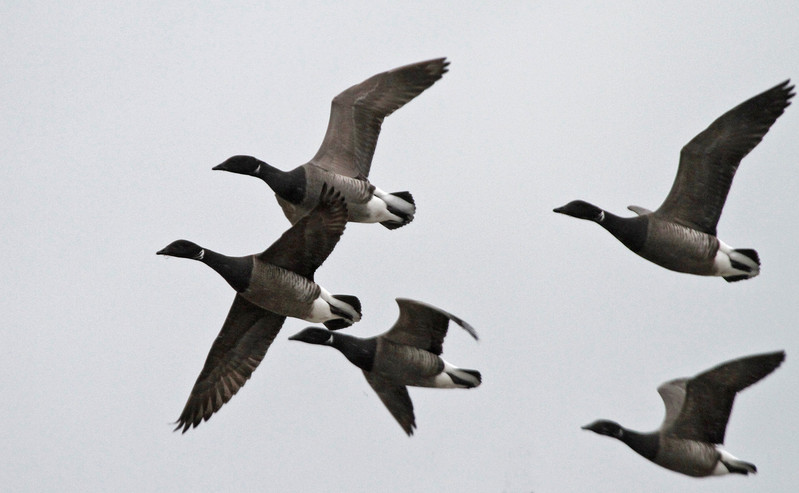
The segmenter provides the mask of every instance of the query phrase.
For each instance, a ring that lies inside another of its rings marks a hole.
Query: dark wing
[[[258,256],[261,260],[297,273],[312,280],[314,273],[330,254],[339,240],[345,228],[348,216],[347,207],[344,199],[338,191],[323,185],[318,205],[290,228],[276,241],[269,248]]]
[[[448,63],[442,58],[400,67],[374,76],[342,92],[333,99],[328,129],[319,150],[310,162],[322,168],[350,177],[368,177],[372,159],[383,119],[428,88],[446,73]]]
[[[740,104],[720,117],[683,147],[677,174],[669,195],[655,213],[689,227],[712,235],[716,235],[716,227],[735,173],[740,162],[762,139],[772,125],[790,103],[793,87],[788,85],[790,81],[786,81]]]
[[[718,444],[724,443],[725,431],[736,393],[758,381],[772,372],[783,362],[786,354],[782,351],[745,357],[721,364],[686,381],[686,393],[685,400],[679,415],[669,429],[662,430],[672,436]]]
[[[363,371],[367,381],[377,394],[383,403],[404,430],[408,436],[412,435],[413,431],[416,427],[413,409],[413,404],[411,400],[406,387],[382,378],[370,372]]]
[[[399,317],[390,330],[380,336],[396,343],[403,344],[426,350],[439,356],[442,352],[443,341],[447,332],[450,319],[465,329],[469,334],[478,339],[477,333],[471,325],[459,318],[445,311],[425,303],[408,299],[396,298],[400,311]]]
[[[198,426],[202,420],[207,420],[237,393],[250,377],[262,360],[269,347],[282,327],[285,317],[263,309],[249,302],[237,294],[221,330],[210,350],[203,368],[196,381],[185,406],[177,422],[176,430],[181,429],[184,434],[189,428]]]

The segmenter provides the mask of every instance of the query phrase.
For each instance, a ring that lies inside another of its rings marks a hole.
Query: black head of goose
[[[452,314],[425,303],[408,299],[397,298],[401,315],[390,330],[378,336],[370,338],[360,338],[315,327],[308,328],[289,338],[311,344],[331,346],[337,349],[351,362],[362,370],[369,384],[409,437],[416,426],[413,405],[406,386],[442,388],[473,388],[481,384],[481,375],[478,371],[458,368],[443,360],[440,356],[450,320],[461,326],[477,340],[477,335],[472,326]]]
[[[755,465],[738,459],[722,448],[726,428],[736,394],[774,371],[785,360],[785,352],[780,351],[744,357],[724,363],[691,378],[676,379],[662,384],[658,389],[666,409],[666,415],[660,428],[654,432],[642,433],[627,429],[615,422],[607,420],[599,420],[581,428],[620,440],[639,454],[662,467],[690,476],[701,477],[731,473],[746,474],[757,472]]]
[[[316,205],[320,188],[325,184],[334,187],[342,193],[349,207],[349,222],[380,223],[388,229],[395,229],[411,222],[415,213],[415,204],[412,196],[408,191],[387,193],[372,185],[368,179],[372,159],[383,120],[439,80],[447,70],[448,62],[442,58],[407,65],[375,75],[339,94],[333,99],[327,132],[316,155],[307,163],[287,172],[282,171],[252,156],[234,156],[212,169],[259,177],[269,185],[288,219],[294,224]]]
[[[199,246],[187,240],[176,240],[156,254],[193,259],[203,262],[221,275],[237,293],[219,335],[214,342],[184,409],[177,422],[177,429],[183,428],[183,432],[209,418],[242,387],[260,362],[288,316],[325,324],[329,329],[340,329],[360,320],[361,308],[357,297],[345,295],[333,295],[313,281],[314,273],[332,251],[344,230],[347,216],[346,205],[340,194],[324,188],[317,208],[288,230],[263,253],[241,257],[230,257]]]
[[[553,211],[596,222],[606,229],[632,251],[658,265],[679,272],[709,276],[721,276],[730,283],[756,276],[760,270],[760,261],[757,252],[751,249],[733,249],[717,238],[716,228],[735,173],[741,161],[760,141],[788,105],[793,95],[793,87],[786,81],[740,104],[720,117],[683,147],[676,177],[670,192],[659,208],[653,212],[638,206],[628,207],[639,216],[630,218],[617,216],[584,201],[573,201]]]

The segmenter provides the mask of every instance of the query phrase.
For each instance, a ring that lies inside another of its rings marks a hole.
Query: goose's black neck
[[[353,364],[365,371],[372,371],[377,345],[377,340],[373,338],[364,339],[348,335],[349,334],[334,333],[331,345],[337,349]]]
[[[298,167],[291,171],[286,172],[278,169],[268,164],[262,162],[259,166],[258,176],[281,198],[295,205],[299,204],[304,200],[306,193],[306,173],[303,166]]]
[[[641,433],[621,427],[621,436],[617,438],[626,444],[640,455],[648,459],[653,461],[658,452],[659,446],[659,432]]]
[[[241,257],[230,257],[204,248],[201,258],[197,259],[214,269],[218,273],[238,292],[244,292],[248,287],[250,282],[253,266],[253,261],[251,256]]]
[[[643,248],[647,235],[649,217],[642,216],[624,218],[603,210],[603,214],[597,222],[612,234],[627,247],[634,252],[638,252]]]

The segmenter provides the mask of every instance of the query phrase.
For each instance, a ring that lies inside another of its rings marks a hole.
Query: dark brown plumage
[[[662,396],[665,388],[674,387],[684,389],[682,394],[678,393],[673,399],[672,406],[680,412],[675,416],[667,416],[663,428],[665,434],[678,438],[696,440],[716,444],[724,443],[725,432],[736,394],[765,377],[779,367],[785,358],[785,353],[781,351],[745,357],[727,362],[701,373],[690,379],[679,379],[663,384],[659,390]]]
[[[606,229],[631,250],[651,262],[674,271],[707,276],[721,276],[730,283],[757,276],[761,270],[759,256],[754,249],[733,249],[716,237],[716,228],[735,173],[741,161],[760,141],[788,105],[794,95],[792,86],[786,81],[742,103],[725,113],[683,147],[677,173],[672,188],[662,205],[654,212],[639,206],[628,206],[639,216],[630,218],[619,217],[584,201],[577,200],[555,209],[556,212],[596,222]]]
[[[233,156],[213,169],[258,177],[266,182],[275,193],[278,202],[287,218],[294,224],[315,206],[320,188],[325,185],[334,187],[343,194],[349,209],[349,221],[369,223],[379,222],[389,229],[395,229],[411,222],[415,212],[415,204],[412,195],[407,191],[387,193],[371,184],[368,177],[383,119],[431,86],[447,72],[448,61],[442,58],[407,65],[378,74],[340,93],[333,99],[327,131],[318,151],[309,162],[290,171],[285,172],[251,156]]]
[[[177,423],[177,428],[184,432],[208,419],[236,394],[260,363],[288,316],[314,321],[322,321],[331,328],[340,328],[360,319],[360,304],[356,297],[328,294],[313,281],[314,274],[332,251],[343,233],[347,220],[347,208],[341,194],[323,186],[319,203],[313,210],[290,228],[263,253],[242,257],[230,257],[205,249],[185,240],[179,240],[160,250],[159,254],[195,259],[207,264],[224,277],[237,293],[221,330],[214,342]],[[329,312],[319,312],[319,305],[328,307]]]
[[[642,456],[663,467],[690,476],[700,477],[732,473],[743,474],[755,473],[757,469],[754,464],[740,460],[719,446],[724,443],[725,432],[736,394],[774,371],[785,360],[785,352],[780,351],[745,357],[723,363],[692,378],[676,379],[662,384],[658,389],[666,410],[666,415],[659,429],[649,433],[642,433],[627,429],[612,421],[601,419],[582,428],[620,440]]]
[[[289,338],[311,344],[332,346],[339,350],[345,357],[362,370],[367,381],[409,437],[416,426],[413,405],[406,386],[442,388],[472,388],[481,384],[481,376],[478,371],[458,368],[444,361],[440,356],[450,320],[458,324],[477,340],[477,335],[472,326],[452,314],[428,304],[413,300],[397,298],[400,314],[393,327],[383,334],[370,338],[359,338],[314,327],[308,328]]]
[[[656,215],[690,228],[715,236],[716,228],[734,176],[741,161],[762,139],[776,120],[790,104],[794,87],[786,81],[740,104],[717,119],[682,148],[677,175],[668,195],[660,207],[655,211]]]

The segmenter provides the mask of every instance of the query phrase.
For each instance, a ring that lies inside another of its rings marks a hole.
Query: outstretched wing
[[[395,343],[408,345],[425,350],[437,355],[442,353],[443,341],[446,335],[450,319],[464,328],[469,334],[478,339],[477,333],[471,325],[450,313],[428,304],[410,299],[396,298],[400,311],[399,318],[388,332],[381,336]]]
[[[669,194],[656,213],[689,227],[712,235],[716,235],[716,227],[737,168],[741,161],[760,141],[788,105],[794,94],[788,80],[742,103],[721,116],[682,148],[677,175]]]
[[[363,373],[367,381],[377,394],[385,406],[407,434],[411,436],[416,427],[412,401],[405,386],[385,379],[373,373],[364,371]]]
[[[665,417],[660,429],[665,430],[672,426],[680,414],[684,404],[686,395],[686,383],[688,379],[683,378],[673,380],[665,383],[658,387],[658,392],[663,400],[666,411]]]
[[[263,309],[249,302],[237,294],[221,330],[212,346],[202,370],[196,381],[185,406],[177,422],[176,430],[181,429],[184,434],[189,428],[198,426],[202,420],[207,420],[237,393],[250,377],[262,360],[269,347],[282,327],[285,317]]]
[[[297,222],[266,250],[259,255],[260,259],[266,262],[294,272],[312,280],[314,273],[330,254],[339,240],[345,229],[348,216],[347,208],[344,198],[338,191],[323,185],[318,205],[310,212]]]
[[[724,442],[725,431],[736,393],[758,381],[772,372],[784,361],[785,354],[782,350],[778,352],[755,355],[726,362],[685,381],[685,399],[679,414],[668,429],[664,428],[663,431],[675,437],[719,444]],[[667,417],[669,413],[667,404]]]
[[[322,168],[350,177],[368,177],[372,159],[383,120],[389,115],[425,90],[442,77],[447,70],[448,63],[443,57],[397,68],[374,76],[342,92],[333,99],[327,132],[318,151],[310,162]]]

